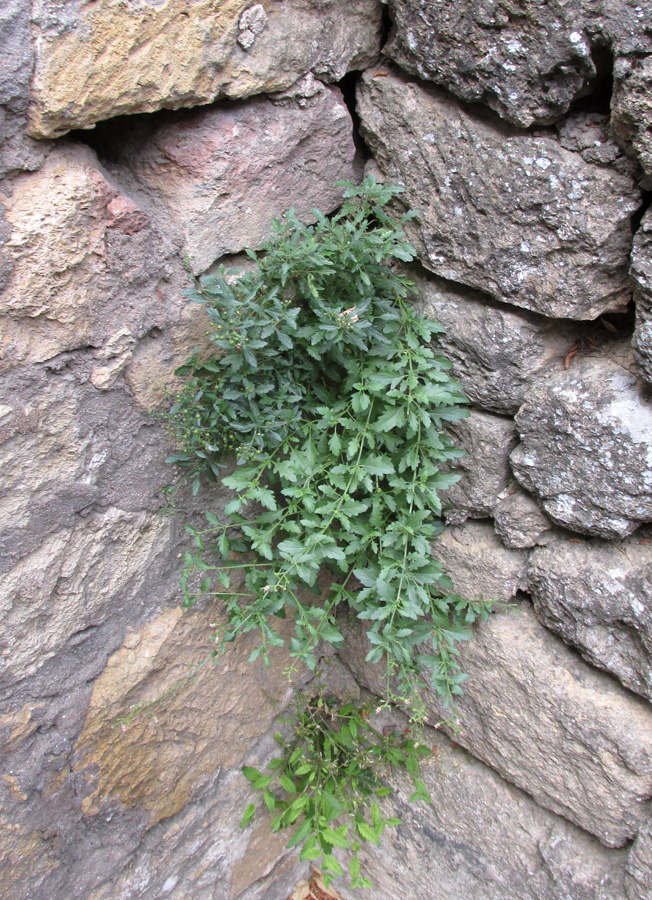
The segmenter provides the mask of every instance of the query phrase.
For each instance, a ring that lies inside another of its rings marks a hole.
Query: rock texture
[[[166,122],[151,132],[146,124],[127,141],[120,141],[118,174],[127,182],[135,175],[135,187],[144,192],[150,203],[162,209],[162,221],[172,221],[183,237],[183,251],[189,256],[194,272],[204,272],[219,256],[260,246],[269,234],[271,220],[294,206],[299,218],[312,220],[311,207],[330,212],[341,202],[341,189],[334,184],[339,179],[353,179],[355,154],[351,119],[338,88],[321,88],[302,105],[297,98],[275,103],[265,97],[197,112]]]
[[[406,70],[442,85],[466,101],[479,101],[488,104],[510,122],[526,127],[534,123],[551,122],[567,111],[572,101],[595,75],[589,39],[581,23],[582,0],[574,0],[570,3],[529,3],[513,9],[471,0],[434,3],[429,0],[390,0],[394,26],[386,52]]]
[[[630,372],[631,360],[626,349],[615,347],[610,354],[590,356],[573,362],[569,370],[552,373],[532,387],[515,419],[522,443],[513,451],[511,458],[514,473],[523,486],[540,496],[545,510],[553,520],[575,531],[609,539],[629,535],[642,522],[652,520],[652,405],[643,384]]]
[[[551,524],[532,497],[516,486],[509,486],[499,498],[493,509],[494,524],[496,532],[500,537],[506,547],[514,549],[530,548],[538,544],[546,544],[551,538]]]
[[[626,1],[610,2],[603,0],[576,0],[550,3],[534,2],[510,8],[472,0],[445,0],[436,4],[430,0],[389,0],[394,25],[386,51],[405,70],[443,86],[464,100],[484,102],[510,123],[522,126],[555,122],[568,110],[573,100],[591,91],[595,82],[606,75],[611,64],[604,51],[608,46],[613,59],[614,91],[611,116],[616,137],[648,174],[652,174],[651,106],[650,99],[652,42],[645,5]]]
[[[160,3],[80,0],[62,5],[54,0],[37,0],[34,12],[36,58],[30,105],[30,129],[36,137],[53,137],[120,114],[203,105],[220,98],[239,98],[265,92],[283,91],[308,72],[328,81],[340,80],[348,70],[370,65],[380,48],[381,7],[377,0],[356,0],[355,4],[312,0],[258,4],[245,0],[198,0],[190,5],[184,0],[164,0]]]
[[[509,465],[509,455],[518,441],[512,420],[474,410],[467,419],[448,425],[447,431],[455,444],[467,454],[446,467],[461,476],[461,480],[446,491],[445,518],[450,524],[461,524],[469,518],[485,518],[490,515],[500,495],[511,479],[511,471]]]
[[[540,805],[564,817],[597,837],[605,846],[620,847],[633,837],[649,817],[649,800],[652,795],[652,713],[649,705],[622,688],[613,679],[588,666],[538,622],[531,610],[524,604],[519,610],[496,614],[475,629],[474,639],[460,647],[460,665],[470,676],[458,705],[462,726],[453,739],[534,798]],[[367,640],[362,630],[348,630],[343,657],[354,673],[371,689],[383,693],[382,667],[363,662]],[[434,697],[429,702],[435,722],[443,713]]]
[[[634,283],[634,294],[636,309],[636,326],[632,344],[643,377],[652,384],[652,211],[648,211],[643,218],[634,240],[632,255],[631,275]]]
[[[539,548],[530,556],[529,585],[537,615],[544,624],[570,644],[577,647],[588,661],[614,674],[629,688],[652,699],[652,558],[650,534],[643,529],[627,540],[614,544],[599,541],[583,542],[556,541],[543,548]]]
[[[44,362],[64,352],[87,346],[101,348],[111,372],[103,372],[102,387],[110,386],[110,376],[127,363],[133,346],[147,331],[164,324],[166,298],[172,306],[180,288],[180,262],[172,257],[178,252],[178,241],[155,227],[147,210],[113,182],[90,149],[76,144],[53,149],[39,172],[20,175],[14,182],[12,195],[4,199],[5,217],[11,233],[4,250],[12,261],[12,272],[6,289],[0,298],[2,333],[0,348],[0,371],[19,362]]]
[[[648,39],[648,53],[644,56],[632,55],[616,61],[614,69],[614,90],[612,100],[612,118],[615,135],[620,144],[637,160],[648,176],[652,175],[652,41]],[[648,187],[652,185],[652,177],[647,177],[646,182]]]
[[[381,848],[365,852],[365,867],[375,887],[355,893],[363,900],[395,900],[399,897],[440,897],[479,900],[622,900],[624,889],[622,878],[623,851],[606,851],[589,835],[534,803],[530,797],[505,782],[496,773],[430,729],[426,736],[435,756],[422,764],[421,774],[433,801],[429,804],[407,802],[413,788],[407,779],[392,778],[397,793],[386,801],[386,808],[403,820],[403,824],[389,833]]]
[[[548,368],[560,368],[578,336],[577,326],[570,322],[557,322],[495,302],[488,296],[436,278],[416,276],[416,288],[426,314],[437,320],[446,330],[439,340],[443,351],[454,364],[454,374],[461,381],[466,395],[477,406],[497,413],[514,414],[522,404],[529,385]]]
[[[631,850],[627,866],[627,872],[625,878],[627,900],[647,900],[652,894],[652,820],[642,828]]]
[[[456,592],[466,599],[507,602],[526,586],[527,554],[521,551],[507,549],[497,537],[490,523],[468,521],[463,525],[447,528],[434,544],[434,553],[453,582]]]
[[[371,71],[362,80],[358,96],[363,131],[381,169],[390,180],[398,179],[405,185],[407,202],[420,214],[412,230],[423,264],[435,274],[483,290],[499,300],[551,316],[592,320],[604,312],[624,310],[630,295],[625,269],[631,241],[630,217],[639,205],[640,195],[631,178],[586,163],[581,155],[565,150],[556,139],[511,131],[462,109],[450,96],[394,74],[376,78]],[[602,198],[599,206],[593,205],[595,196]]]

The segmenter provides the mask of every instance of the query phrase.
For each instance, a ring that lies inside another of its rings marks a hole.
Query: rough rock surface
[[[53,148],[39,172],[22,174],[14,180],[12,195],[4,199],[6,221],[11,230],[5,249],[14,265],[6,290],[0,297],[1,340],[0,347],[0,371],[19,362],[44,362],[66,351],[84,347],[101,348],[110,371],[97,374],[105,388],[121,362],[125,365],[135,342],[150,330],[165,323],[166,305],[177,306],[182,266],[173,258],[179,247],[173,236],[157,231],[147,210],[116,185],[89,148],[77,144]]]
[[[485,102],[509,121],[522,126],[553,121],[566,111],[572,101],[595,74],[589,41],[579,22],[583,1],[524,4],[513,9],[476,0],[446,0],[442,3],[434,3],[429,0],[389,0],[394,25],[386,52],[406,70],[444,86],[464,100]]]
[[[652,819],[640,831],[634,843],[630,852],[625,879],[626,890],[628,900],[648,900],[652,895]]]
[[[416,242],[422,263],[435,274],[487,292],[496,299],[551,316],[591,320],[608,311],[624,311],[631,293],[625,269],[631,245],[630,217],[639,205],[640,195],[631,178],[585,162],[581,155],[565,150],[557,140],[511,130],[463,110],[450,96],[392,73],[376,78],[372,70],[364,75],[358,93],[362,132],[387,178],[405,184],[407,202],[419,213],[409,232]]]
[[[614,88],[612,98],[612,119],[615,135],[620,144],[637,160],[649,177],[646,182],[648,187],[652,186],[652,40],[649,41],[648,55],[641,57],[634,55],[617,60],[614,67]]]
[[[30,82],[33,66],[33,53],[30,31],[30,7],[24,0],[4,0],[0,9],[0,178],[10,171],[38,168],[48,147],[47,143],[34,141],[25,134],[26,115],[29,98]]]
[[[469,518],[485,518],[490,515],[500,495],[512,477],[509,462],[509,455],[518,441],[512,420],[472,409],[469,418],[447,425],[447,431],[455,444],[466,452],[465,456],[448,465],[445,471],[452,471],[461,476],[461,480],[445,492],[445,516],[448,523],[461,524]]]
[[[219,666],[210,665],[212,622],[216,622],[214,607],[188,613],[170,607],[143,626],[127,630],[121,647],[110,656],[89,697],[77,698],[77,705],[53,718],[52,699],[0,720],[0,735],[12,752],[11,778],[2,780],[3,808],[11,818],[2,824],[7,864],[0,876],[16,900],[54,896],[113,898],[119,897],[232,898],[243,896],[284,898],[298,876],[296,858],[272,873],[284,847],[265,819],[248,831],[239,831],[238,822],[253,793],[238,769],[243,760],[259,765],[272,754],[274,743],[266,732],[294,692],[282,673],[287,652],[277,649],[274,669],[248,665],[249,640],[230,645]],[[35,764],[44,752],[47,763],[44,771]]]
[[[588,661],[616,675],[627,687],[652,699],[652,556],[649,531],[643,529],[627,540],[614,544],[597,541],[577,543],[562,539],[534,551],[530,557],[529,588],[537,615],[542,623],[578,649]]]
[[[589,666],[538,622],[528,604],[516,610],[495,614],[475,629],[474,639],[460,646],[460,665],[470,676],[457,703],[462,725],[454,740],[535,799],[540,805],[561,815],[597,837],[605,846],[622,847],[649,818],[649,802],[652,792],[652,712],[649,704],[622,688],[614,679]],[[377,693],[385,693],[382,667],[363,662],[368,642],[363,629],[349,628],[342,658],[363,684]],[[443,712],[435,698],[430,698],[431,716],[436,722]]]
[[[334,182],[354,177],[353,162],[355,154],[350,116],[338,88],[324,88],[302,105],[292,100],[275,103],[264,97],[193,113],[167,121],[149,133],[147,123],[119,147],[120,163],[115,170],[125,182],[133,172],[137,187],[144,191],[152,204],[164,206],[163,220],[170,219],[184,237],[184,251],[190,256],[194,272],[204,271],[220,256],[259,246],[269,234],[270,222],[293,206],[301,219],[311,219],[311,207],[330,212],[341,202],[341,190]]]
[[[609,116],[596,112],[576,112],[568,115],[555,124],[563,148],[579,153],[586,162],[611,168],[623,174],[627,174],[636,179],[643,175],[635,162],[624,154],[621,147],[614,141]]]
[[[426,733],[429,746],[434,749],[434,757],[421,764],[421,776],[431,796],[432,804],[407,802],[413,789],[410,780],[393,775],[392,782],[396,793],[386,801],[385,809],[403,820],[403,824],[388,834],[380,848],[366,850],[364,865],[374,888],[355,892],[363,900],[396,900],[401,897],[447,900],[619,900],[623,897],[623,851],[606,851],[586,833],[537,805],[531,798],[503,780],[498,774],[450,743],[445,737],[429,729]]]
[[[38,137],[52,137],[120,114],[202,105],[220,98],[239,98],[265,92],[283,91],[309,71],[328,81],[340,80],[348,70],[368,66],[379,52],[382,8],[376,0],[355,0],[355,4],[335,0],[326,4],[317,0],[293,0],[281,3],[252,4],[249,0],[196,0],[191,5],[184,0],[124,3],[119,0],[77,0],[63,5],[55,0],[37,0],[33,16],[36,47],[36,59],[30,110],[31,132]]]
[[[413,276],[425,312],[445,327],[445,333],[439,338],[443,353],[454,363],[454,374],[461,382],[468,398],[479,407],[499,413],[514,414],[522,404],[529,385],[547,368],[562,366],[565,358],[578,336],[577,326],[570,322],[558,322],[499,304],[485,295],[433,277]]]
[[[497,537],[489,522],[467,521],[463,525],[447,528],[433,545],[434,553],[453,582],[456,592],[468,600],[496,600],[500,602],[508,602],[527,585],[527,552],[507,549]]]
[[[567,112],[573,100],[589,92],[608,67],[605,46],[613,58],[614,91],[610,114],[617,140],[640,163],[648,174],[652,174],[652,105],[649,98],[652,81],[652,41],[649,29],[649,15],[645,4],[620,0],[572,0],[568,2],[533,2],[512,7],[488,4],[482,0],[448,0],[435,3],[430,0],[389,0],[394,27],[385,51],[405,70],[444,86],[465,101],[479,101],[491,107],[509,122],[525,127],[554,122]]]
[[[631,357],[626,348],[615,345],[609,353],[576,359],[567,371],[555,372],[533,385],[516,417],[517,428],[522,442],[513,452],[511,458],[513,471],[523,486],[541,497],[543,507],[553,520],[575,531],[609,539],[627,536],[642,522],[652,520],[652,403],[643,383],[630,373]]]
[[[652,210],[648,210],[643,218],[634,239],[632,254],[631,274],[634,284],[634,295],[636,310],[636,327],[632,343],[637,360],[641,368],[641,373],[652,385]]]
[[[551,524],[532,497],[513,484],[499,497],[493,509],[494,527],[506,547],[514,549],[523,549],[546,543],[552,538]]]

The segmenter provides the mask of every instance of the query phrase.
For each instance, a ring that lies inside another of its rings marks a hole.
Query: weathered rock
[[[529,586],[537,616],[546,626],[578,649],[588,661],[614,674],[629,688],[652,699],[652,554],[650,550],[650,535],[644,531],[621,543],[613,544],[596,541],[577,543],[562,539],[534,551],[530,557]]]
[[[6,289],[0,300],[3,335],[1,349],[3,369],[20,362],[43,362],[65,351],[87,346],[104,347],[105,359],[127,356],[134,342],[152,328],[165,324],[167,300],[171,306],[179,303],[181,265],[173,260],[177,247],[174,238],[154,229],[149,212],[124,193],[101,167],[92,151],[81,144],[54,148],[39,172],[17,176],[11,196],[4,199],[5,215],[12,232],[4,250],[13,258],[13,269]]]
[[[90,380],[92,368],[70,360],[70,367],[59,372],[19,369],[0,380],[0,467],[3,489],[0,498],[0,571],[6,571],[27,555],[36,552],[48,535],[54,535],[51,553],[33,558],[39,564],[32,577],[38,582],[52,563],[52,577],[56,583],[55,560],[68,544],[84,538],[71,539],[72,531],[81,519],[86,521],[90,536],[95,533],[94,518],[85,519],[90,513],[112,506],[130,513],[155,510],[162,504],[157,490],[175,475],[163,462],[170,449],[169,440],[153,420],[135,408],[124,391],[96,391]],[[112,544],[107,532],[106,549]]]
[[[652,175],[652,41],[649,41],[648,55],[642,57],[634,54],[616,60],[614,68],[614,88],[612,98],[612,120],[615,136],[619,142],[633,158],[637,159],[648,176]],[[652,177],[647,179],[647,187],[652,186]]]
[[[597,72],[593,57],[599,58],[607,45],[614,58],[614,90],[611,109],[614,130],[619,143],[640,162],[647,174],[652,174],[652,105],[649,98],[652,81],[652,48],[645,5],[626,1],[574,0],[569,3],[536,2],[510,9],[476,0],[434,2],[430,0],[389,0],[394,26],[385,52],[405,70],[445,87],[464,100],[484,102],[513,124],[527,127],[534,123],[551,123],[566,113],[574,99],[590,91]]]
[[[552,535],[550,522],[530,495],[515,486],[510,486],[498,500],[493,509],[494,526],[497,533],[506,547],[514,549],[530,548],[538,544],[545,544],[551,539]]]
[[[406,70],[442,85],[464,100],[485,102],[509,121],[522,126],[553,121],[567,111],[572,101],[586,86],[595,74],[589,39],[581,23],[582,0],[574,0],[570,3],[531,3],[514,10],[473,0],[438,3],[427,0],[389,0],[394,25],[386,52]]]
[[[37,169],[50,145],[32,140],[24,133],[33,64],[33,52],[30,31],[30,5],[22,0],[4,0],[0,12],[0,177],[13,170]]]
[[[293,206],[301,219],[311,219],[310,209],[316,207],[327,213],[341,203],[341,189],[334,184],[338,178],[352,178],[355,152],[350,116],[337,88],[325,88],[303,106],[289,100],[278,104],[263,98],[196,112],[163,124],[151,134],[137,132],[131,140],[121,142],[120,170],[126,180],[125,168],[134,173],[137,185],[156,204],[164,204],[164,217],[172,220],[182,235],[195,272],[206,270],[219,256],[258,246],[268,237],[270,222]]]
[[[643,219],[634,239],[632,254],[632,263],[630,272],[634,283],[634,296],[636,308],[636,326],[632,343],[643,377],[652,384],[652,211],[648,210]]]
[[[129,513],[110,507],[106,512],[81,519],[75,527],[56,532],[3,576],[4,589],[0,605],[0,679],[5,680],[6,673],[17,679],[31,674],[62,649],[73,636],[102,622],[125,593],[138,594],[150,567],[157,565],[157,558],[167,550],[170,524],[156,515]]]
[[[543,507],[553,520],[576,531],[609,539],[627,536],[642,522],[652,520],[652,405],[642,383],[632,375],[627,367],[632,361],[626,347],[615,347],[609,355],[597,355],[575,360],[569,369],[551,373],[531,388],[515,420],[522,442],[513,452],[511,458],[514,473],[523,486],[541,497]]]
[[[579,332],[574,322],[558,322],[496,303],[485,295],[439,279],[415,277],[416,286],[426,313],[439,322],[446,330],[439,338],[444,353],[454,364],[454,374],[461,381],[465,393],[474,404],[494,412],[515,414],[523,401],[528,387],[546,368],[561,367]]]
[[[429,746],[433,746],[434,758],[423,761],[420,774],[431,796],[432,804],[412,804],[407,801],[413,789],[410,780],[393,773],[392,780],[396,793],[385,801],[385,810],[403,820],[403,825],[386,833],[381,848],[364,851],[364,868],[374,888],[355,892],[361,899],[394,900],[399,897],[432,898],[435,884],[437,900],[594,900],[621,900],[623,895],[624,852],[604,850],[591,836],[541,807],[482,763],[456,748],[444,737],[429,729],[426,733]]]
[[[445,470],[461,475],[461,480],[445,492],[445,516],[448,523],[461,524],[469,518],[485,518],[491,514],[499,496],[512,477],[508,457],[518,441],[513,420],[473,410],[468,418],[448,425],[446,429],[455,445],[466,451],[467,455],[448,465]]]
[[[460,646],[460,666],[470,677],[457,704],[463,730],[455,732],[454,740],[535,799],[542,806],[567,818],[611,848],[623,846],[649,818],[649,799],[652,795],[652,712],[648,703],[629,693],[612,678],[587,665],[557,637],[551,634],[538,622],[527,604],[517,610],[495,614],[476,628],[473,639]],[[363,662],[368,643],[362,628],[349,628],[341,655],[361,683],[377,693],[385,693],[382,667]],[[436,698],[428,699],[432,719],[437,721],[444,713]]]
[[[625,878],[625,882],[628,900],[648,900],[652,895],[652,821],[650,821],[640,831],[632,847],[627,865],[627,872]]]
[[[404,183],[406,200],[419,214],[409,231],[424,265],[438,275],[485,291],[497,299],[546,315],[591,320],[608,311],[624,311],[631,293],[625,269],[631,244],[630,216],[639,206],[640,194],[631,178],[585,162],[580,155],[566,150],[553,137],[535,137],[494,124],[468,112],[438,89],[424,87],[394,74],[376,78],[372,70],[363,76],[358,95],[362,132],[387,178]]]
[[[53,137],[117,115],[207,104],[219,98],[241,98],[264,92],[282,91],[308,72],[328,81],[339,81],[348,70],[369,66],[380,49],[382,8],[378,0],[357,0],[352,4],[337,0],[325,4],[319,0],[257,4],[244,0],[231,0],[217,4],[212,0],[198,0],[190,5],[184,0],[164,0],[160,3],[125,4],[116,0],[80,0],[62,5],[54,0],[37,0],[33,16],[37,50],[30,109],[31,132],[38,137]]]
[[[519,550],[508,550],[498,539],[490,523],[468,521],[463,525],[446,528],[434,545],[434,554],[452,580],[457,593],[467,600],[496,600],[500,602],[509,602],[518,591],[524,589],[527,582],[527,553]]]
[[[284,859],[283,841],[271,834],[267,817],[245,832],[237,829],[243,810],[254,794],[239,770],[243,761],[261,766],[275,751],[270,726],[295,692],[282,673],[288,651],[277,649],[271,670],[247,664],[253,635],[229,646],[218,665],[211,665],[212,632],[219,616],[213,604],[202,611],[168,609],[143,626],[127,630],[122,647],[112,655],[72,723],[60,715],[52,722],[41,704],[33,704],[29,715],[5,716],[0,725],[10,724],[12,782],[0,779],[3,807],[13,818],[4,830],[3,846],[11,849],[9,865],[0,869],[0,884],[17,900],[39,897],[158,898],[162,896],[202,898],[269,897],[283,900],[298,875],[295,853]],[[49,752],[43,755],[43,741],[50,739]],[[304,673],[299,673],[298,685],[305,683]]]
[[[642,174],[636,163],[624,154],[621,148],[613,138],[610,120],[607,115],[595,112],[578,112],[569,114],[556,125],[560,141],[564,148],[581,154],[582,158],[588,163],[605,166],[636,179]]]

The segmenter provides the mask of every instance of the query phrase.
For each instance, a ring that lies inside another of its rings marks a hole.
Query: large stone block
[[[184,237],[184,249],[195,272],[204,271],[220,256],[259,246],[268,237],[271,220],[294,206],[300,219],[311,219],[311,207],[331,212],[341,201],[341,189],[334,184],[340,178],[354,178],[353,160],[355,155],[351,119],[338,88],[321,88],[302,105],[296,98],[273,103],[269,98],[260,98],[189,114],[164,123],[149,133],[148,123],[116,148],[119,155],[119,172],[124,180],[133,172],[136,188],[145,192],[152,203],[162,207],[163,220],[171,220]]]
[[[356,892],[360,900],[394,900],[398,898],[418,898],[444,900],[597,900],[622,900],[625,852],[607,850],[585,832],[537,805],[533,800],[439,734],[429,729],[425,734],[435,756],[421,763],[421,776],[431,796],[432,804],[407,802],[413,789],[410,780],[394,772],[390,778],[396,793],[386,801],[385,810],[404,821],[400,827],[386,831],[380,848],[363,851],[365,869],[373,883],[373,888]]]
[[[575,531],[609,539],[626,536],[635,530],[641,522],[652,521],[652,405],[643,383],[630,373],[632,359],[627,347],[615,345],[608,354],[596,353],[573,362],[569,369],[550,373],[531,388],[515,420],[522,442],[513,452],[511,458],[514,473],[523,486],[540,497],[545,510],[553,520]]]
[[[431,0],[389,0],[394,25],[386,52],[406,70],[442,85],[466,101],[483,101],[509,121],[526,127],[535,122],[551,122],[567,111],[572,101],[595,74],[589,39],[582,25],[582,1],[522,4],[513,11],[505,7],[476,0],[446,0],[436,3]]]
[[[523,604],[518,610],[495,614],[475,629],[473,639],[460,646],[460,666],[471,676],[464,684],[464,695],[456,699],[461,724],[453,739],[543,806],[593,834],[607,847],[621,847],[634,836],[649,817],[652,788],[652,711],[649,704],[622,688],[614,679],[592,668],[540,624],[529,607]],[[349,627],[342,657],[361,683],[380,694],[384,693],[383,667],[363,662],[369,645],[362,628]],[[435,697],[428,696],[431,721],[447,715]]]
[[[446,528],[433,546],[434,554],[452,580],[457,593],[467,600],[493,600],[503,603],[508,602],[526,586],[527,552],[506,548],[497,537],[490,522],[467,521],[463,525]]]
[[[607,46],[613,59],[614,90],[610,115],[617,138],[630,155],[638,160],[648,175],[652,174],[652,105],[650,101],[652,44],[645,5],[627,0],[574,0],[570,2],[530,2],[510,8],[475,0],[389,0],[394,25],[386,51],[405,70],[443,86],[465,101],[486,103],[512,124],[528,127],[534,123],[548,124],[566,114],[573,100],[588,93],[608,72]]]
[[[118,0],[77,0],[63,4],[53,0],[37,0],[33,14],[36,55],[30,110],[31,132],[38,137],[52,137],[120,114],[205,105],[219,98],[239,98],[265,92],[283,91],[309,71],[325,80],[338,81],[350,69],[361,69],[371,64],[380,49],[382,8],[378,0],[355,0],[354,4],[337,0],[295,0],[252,4],[250,0],[165,0],[155,3],[140,1],[126,4]]]
[[[515,131],[466,111],[448,95],[392,73],[376,78],[372,70],[364,74],[358,94],[362,132],[387,178],[405,184],[406,200],[419,214],[410,230],[424,265],[439,276],[483,290],[497,299],[550,316],[593,320],[606,311],[624,311],[631,293],[626,271],[631,242],[630,216],[639,206],[640,194],[631,178],[585,162],[580,155],[564,149],[556,139]]]
[[[634,238],[632,253],[631,275],[634,283],[634,295],[636,310],[636,325],[633,340],[634,351],[643,376],[648,382],[652,383],[652,211],[647,211]]]
[[[486,295],[440,279],[415,277],[416,286],[426,314],[437,320],[446,330],[438,339],[446,356],[453,362],[455,375],[461,382],[468,399],[481,408],[500,413],[515,414],[522,403],[529,386],[546,369],[554,367],[561,368],[579,333],[577,326],[570,322],[559,322],[499,304]]]
[[[126,358],[135,341],[166,320],[166,303],[175,306],[180,288],[180,265],[173,260],[178,247],[173,237],[155,230],[148,212],[114,183],[90,149],[78,144],[54,148],[39,172],[21,175],[14,180],[12,195],[3,199],[6,220],[11,231],[4,250],[13,262],[13,270],[0,300],[2,369],[23,362],[44,362],[61,353],[81,347],[103,348],[106,359]]]
[[[75,526],[55,533],[47,538],[40,547],[3,575],[4,590],[0,604],[0,680],[5,681],[7,676],[22,678],[33,673],[64,648],[73,636],[101,623],[120,602],[122,595],[136,595],[147,577],[149,568],[160,562],[170,542],[170,523],[159,516],[126,512],[110,507],[105,512],[78,520]]]
[[[613,544],[600,541],[572,542],[562,539],[534,551],[530,558],[529,571],[529,586],[538,618],[549,628],[578,649],[588,661],[614,674],[629,688],[652,699],[652,554],[650,550],[650,535],[643,530],[623,542]]]

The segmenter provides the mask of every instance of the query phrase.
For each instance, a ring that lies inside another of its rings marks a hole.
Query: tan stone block
[[[36,45],[36,66],[32,84],[30,120],[32,134],[39,137],[56,136],[119,114],[202,105],[221,97],[236,98],[264,92],[283,91],[309,71],[328,80],[339,80],[348,70],[368,66],[380,49],[382,7],[378,0],[330,0],[290,0],[252,5],[251,0],[163,0],[158,3],[78,0],[64,4],[51,0],[36,0],[32,16]]]
[[[253,632],[227,645],[216,666],[211,663],[212,635],[218,613],[213,605],[202,611],[166,610],[141,630],[138,643],[131,632],[125,646],[111,657],[104,672],[96,682],[82,733],[76,745],[77,771],[85,771],[92,789],[82,802],[84,815],[97,815],[105,804],[119,802],[124,808],[139,805],[149,812],[151,825],[175,814],[186,806],[205,780],[222,767],[237,767],[295,693],[283,671],[289,660],[286,648],[276,648],[270,654],[271,668],[247,663],[257,637]],[[294,624],[279,620],[279,631],[286,636]]]

